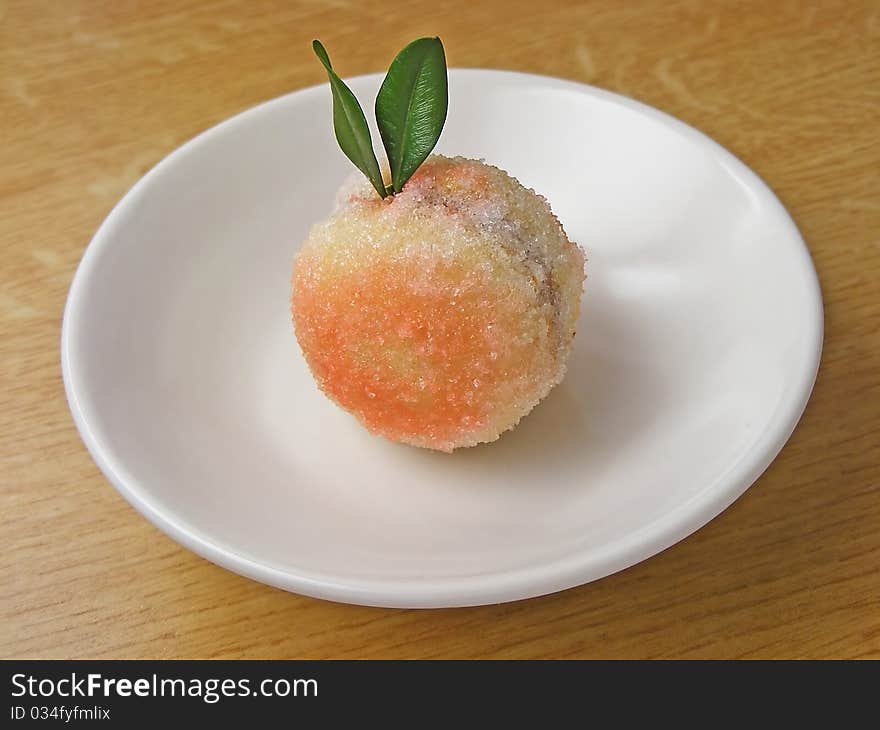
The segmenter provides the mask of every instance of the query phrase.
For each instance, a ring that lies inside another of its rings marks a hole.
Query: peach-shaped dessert
[[[317,384],[327,396],[357,417],[370,431],[396,441],[443,451],[492,441],[519,422],[563,377],[574,337],[584,277],[584,253],[570,241],[546,201],[503,171],[477,160],[429,156],[396,195],[380,198],[364,176],[357,174],[340,190],[335,211],[326,220],[315,225],[296,256],[292,280],[292,313],[296,336]]]

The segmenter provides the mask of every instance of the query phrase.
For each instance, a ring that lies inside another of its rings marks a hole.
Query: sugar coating
[[[292,281],[292,310],[295,333],[310,369],[323,393],[355,415],[369,430],[392,440],[443,451],[493,441],[518,423],[563,377],[575,330],[584,278],[584,256],[579,247],[569,241],[546,201],[500,169],[476,160],[433,155],[420,167],[401,192],[382,201],[364,177],[356,173],[339,191],[336,209],[328,219],[314,226],[295,259]]]

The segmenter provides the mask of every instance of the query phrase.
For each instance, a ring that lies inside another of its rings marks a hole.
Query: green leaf
[[[313,40],[313,50],[327,71],[333,99],[333,117],[335,134],[340,147],[345,154],[367,177],[382,198],[387,195],[377,160],[373,151],[369,129],[363,110],[352,92],[333,70],[327,53],[320,41]]]
[[[417,39],[404,48],[393,61],[378,93],[375,109],[378,126],[391,168],[393,190],[398,193],[410,177],[427,157],[438,141],[447,115],[448,97],[446,63],[443,45],[438,37]]]

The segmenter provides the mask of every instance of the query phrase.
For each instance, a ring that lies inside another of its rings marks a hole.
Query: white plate
[[[336,187],[351,169],[332,137],[329,88],[311,88],[268,102],[207,131],[163,160],[123,198],[93,238],[73,281],[64,317],[62,360],[68,399],[80,433],[98,465],[127,500],[175,540],[224,567],[281,588],[338,601],[400,607],[458,606],[508,601],[564,589],[623,569],[681,540],[723,510],[761,474],[788,439],[809,397],[819,361],[822,335],[822,300],[810,256],[794,225],[771,191],[732,155],[690,127],[637,102],[586,86],[538,76],[483,70],[453,70],[450,75],[450,114],[438,152],[486,158],[546,196],[568,232],[587,251],[587,279],[581,319],[567,379],[517,428],[495,443],[446,455],[391,443],[371,435],[317,392],[294,339],[288,309],[291,259],[310,225],[329,211]],[[379,75],[350,81],[366,110],[372,108]]]

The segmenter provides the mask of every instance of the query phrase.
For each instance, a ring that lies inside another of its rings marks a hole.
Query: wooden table
[[[0,245],[3,257],[0,296],[0,657],[494,657],[880,657],[880,61],[880,2],[674,1],[572,3],[510,0],[388,3],[330,0],[253,2],[20,0],[0,3]],[[345,75],[381,70],[407,40],[438,33],[447,47],[450,65],[517,69],[580,80],[644,100],[700,128],[736,153],[775,189],[801,228],[819,270],[826,306],[825,351],[816,389],[801,423],[784,451],[757,484],[718,519],[666,552],[612,577],[555,595],[508,605],[453,610],[401,611],[339,605],[284,593],[231,574],[179,547],[139,516],[106,482],[80,443],[65,402],[59,366],[59,326],[67,289],[86,244],[111,207],[150,166],[198,131],[259,102],[327,79],[308,46],[313,36],[323,38]]]

